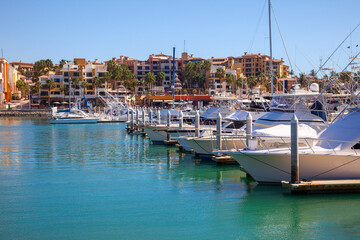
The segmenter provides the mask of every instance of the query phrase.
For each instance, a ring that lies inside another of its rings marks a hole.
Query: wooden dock
[[[296,184],[289,183],[288,181],[282,181],[282,187],[291,190],[291,193],[299,194],[314,193],[360,193],[360,179],[350,179],[348,180],[322,180],[306,181],[302,181]]]
[[[230,156],[212,156],[211,159],[217,163],[219,164],[230,165],[239,165],[239,163]]]
[[[176,146],[174,145],[178,144],[177,140],[165,140],[164,143],[166,146]]]

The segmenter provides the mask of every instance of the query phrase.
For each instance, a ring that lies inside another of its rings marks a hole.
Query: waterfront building
[[[28,78],[30,78],[33,73],[33,68],[34,64],[32,63],[27,63],[20,61],[18,62],[11,62],[10,65],[14,68],[21,74],[27,77]]]
[[[9,62],[4,58],[0,58],[0,104],[8,103],[12,100],[13,96],[17,98],[21,96],[19,91],[16,88],[16,83],[19,79],[19,75],[17,70],[9,64]]]
[[[32,105],[37,105],[48,106],[50,101],[50,106],[55,102],[59,102],[68,101],[70,94],[63,89],[69,89],[71,83],[71,99],[81,96],[81,91],[79,85],[83,81],[87,82],[87,87],[83,91],[86,98],[91,101],[92,100],[96,102],[97,94],[104,96],[106,91],[109,87],[109,83],[103,82],[100,88],[96,89],[91,80],[95,77],[104,78],[106,71],[106,65],[103,63],[98,63],[97,60],[93,61],[87,61],[83,58],[75,58],[74,61],[70,61],[65,64],[62,69],[58,69],[52,73],[50,72],[46,75],[40,76],[39,80],[42,85],[39,91],[39,93],[32,96]],[[47,79],[53,79],[55,87],[49,89],[47,85]],[[72,82],[71,79],[78,79],[77,83]]]
[[[248,55],[246,51],[243,56],[237,57],[228,57],[227,68],[234,69],[241,73],[246,77],[254,76],[255,77],[262,73],[263,73],[267,76],[271,75],[270,74],[270,56],[266,55],[256,54],[249,54]],[[288,77],[289,73],[289,66],[285,65],[283,59],[279,60],[273,58],[273,70],[274,76],[283,77]]]

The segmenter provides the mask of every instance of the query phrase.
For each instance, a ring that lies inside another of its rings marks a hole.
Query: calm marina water
[[[179,153],[175,147],[151,145],[149,140],[140,136],[128,136],[124,124],[73,125],[49,125],[47,121],[13,118],[9,119],[3,118],[0,121],[0,239],[245,239],[250,238],[285,239],[352,238],[357,240],[360,236],[360,195],[328,195],[294,196],[277,186],[257,186],[241,172],[237,166],[217,166],[211,162],[201,161],[188,154]]]

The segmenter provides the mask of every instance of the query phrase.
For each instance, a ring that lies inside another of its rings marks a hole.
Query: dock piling
[[[180,112],[179,116],[180,114],[179,119],[179,128],[182,129],[183,127],[183,113],[181,110]]]
[[[222,117],[220,112],[219,112],[217,117],[216,128],[216,146],[218,150],[221,150],[222,148],[222,127],[221,129],[222,123]]]
[[[166,125],[169,129],[170,128],[171,122],[171,113],[169,109],[167,112],[167,121]]]
[[[197,109],[195,116],[195,137],[199,137],[200,135],[200,117],[199,112]]]
[[[248,149],[249,147],[249,142],[252,137],[252,116],[249,112],[246,119],[246,143]]]
[[[152,123],[152,109],[150,108],[148,113],[149,117],[149,124],[151,127]]]
[[[298,143],[298,120],[295,114],[294,115],[291,121],[291,183],[299,183],[299,162]]]

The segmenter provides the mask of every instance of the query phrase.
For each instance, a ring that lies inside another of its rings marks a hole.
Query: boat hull
[[[50,120],[50,124],[94,124],[98,122],[98,119],[94,118],[89,118],[91,119],[52,119]]]
[[[337,155],[329,153],[324,154],[299,154],[300,169],[299,167],[300,180],[327,180],[350,179],[360,179],[360,161],[359,156],[350,154],[348,155]],[[250,175],[257,181],[261,183],[281,183],[281,181],[291,181],[291,160],[290,153],[272,154],[268,154],[264,152],[260,153],[252,153],[249,151],[244,151],[242,152],[229,152],[228,154],[232,156],[242,167]]]
[[[194,152],[200,155],[214,155],[213,152],[216,148],[216,138],[188,138],[190,139],[186,139],[186,142]],[[245,147],[244,142],[245,141],[238,138],[224,138],[223,136],[222,141],[222,148],[218,150],[242,149]]]

